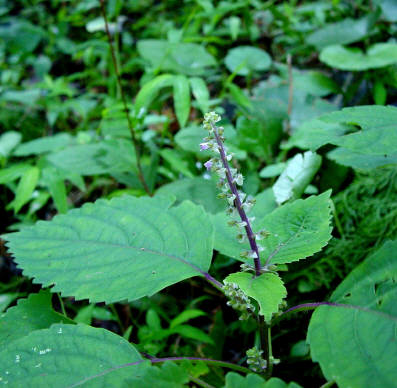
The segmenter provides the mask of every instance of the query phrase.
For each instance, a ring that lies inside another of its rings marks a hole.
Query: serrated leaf
[[[352,71],[362,71],[370,69],[380,68],[397,63],[397,43],[376,43],[368,48],[367,52],[363,53],[359,48],[348,48],[338,45],[329,46],[322,50],[320,54],[320,60],[331,67],[343,70]]]
[[[299,198],[303,193],[320,167],[322,158],[318,155],[310,151],[308,151],[303,154],[297,154],[288,162],[286,167],[273,186],[273,190],[277,203],[280,204],[289,200]]]
[[[283,282],[278,275],[271,273],[265,273],[255,278],[252,274],[244,272],[239,272],[228,275],[224,280],[225,283],[236,283],[244,293],[258,302],[260,307],[259,314],[264,316],[266,321],[270,322],[273,314],[278,312],[280,304],[287,294],[287,292]]]
[[[31,294],[25,299],[20,299],[17,305],[8,309],[0,318],[0,348],[11,341],[27,335],[29,332],[40,329],[48,328],[55,323],[64,323],[73,324],[73,321],[54,311],[51,304],[52,295],[46,291],[42,291],[37,294]]]
[[[93,302],[104,301],[108,303],[124,300],[134,300],[157,292],[165,287],[190,277],[200,275],[209,268],[212,254],[213,230],[203,209],[189,202],[185,202],[177,207],[170,208],[170,200],[161,197],[151,198],[138,198],[126,196],[109,200],[99,200],[94,203],[85,204],[82,208],[69,211],[66,215],[58,215],[48,222],[41,221],[32,227],[28,227],[19,232],[5,236],[11,251],[15,256],[16,261],[24,270],[25,276],[35,277],[35,282],[47,285],[55,284],[51,291],[60,291],[65,296],[73,296],[77,299],[89,298]]]
[[[310,322],[308,334],[308,342],[310,343],[312,359],[319,363],[326,378],[335,381],[340,388],[356,386],[366,388],[381,386],[387,388],[394,388],[397,377],[397,348],[395,343],[397,319],[397,306],[395,302],[397,297],[397,241],[389,241],[357,267],[348,276],[339,286],[332,295],[330,301],[335,303],[346,304],[346,307],[322,306],[315,310]]]
[[[234,372],[229,372],[226,376],[226,383],[224,388],[301,388],[301,386],[297,384],[292,382],[288,384],[283,381],[279,378],[273,377],[266,381],[258,375],[254,374],[249,374],[245,376],[242,376]]]
[[[84,387],[138,387],[139,379],[148,367],[134,347],[121,337],[109,331],[84,325],[68,325],[56,324],[47,329],[33,331],[27,335],[11,342],[0,350],[1,369],[0,374],[0,381],[10,387],[37,387],[41,386],[54,387],[66,387],[77,386],[84,383]],[[131,384],[125,383],[128,378],[135,382]],[[119,368],[119,366],[129,363],[129,367]],[[134,381],[134,377],[138,379]]]
[[[32,194],[38,182],[40,174],[39,168],[33,166],[26,170],[22,176],[17,186],[14,200],[9,204],[9,208],[14,209],[15,213],[18,213],[21,208],[32,198]]]
[[[297,200],[291,203],[288,203],[276,209],[269,214],[259,217],[253,222],[253,231],[256,232],[263,229],[270,232],[270,236],[263,240],[258,242],[265,249],[261,254],[261,262],[264,265],[268,259],[271,264],[281,264],[293,262],[310,256],[319,251],[327,244],[331,237],[330,191],[317,196],[312,196],[304,200]],[[222,253],[233,258],[241,260],[240,255],[242,251],[250,249],[248,242],[241,244],[234,238],[235,232],[229,227],[230,232],[222,232],[218,225],[219,219],[214,222],[216,230],[214,247]],[[227,217],[224,215],[224,222],[227,222]],[[252,215],[256,215],[253,207]],[[216,215],[217,218],[221,216]]]
[[[188,79],[182,75],[178,75],[173,77],[173,89],[174,107],[175,111],[180,127],[184,127],[188,119],[190,110],[190,87]]]

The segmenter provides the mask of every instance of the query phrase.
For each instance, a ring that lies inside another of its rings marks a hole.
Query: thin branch
[[[288,75],[288,105],[287,116],[288,114],[287,124],[285,130],[287,134],[290,134],[291,128],[291,119],[293,104],[293,81],[292,62],[292,58],[291,54],[287,54]]]
[[[137,137],[131,121],[128,109],[125,95],[122,87],[120,74],[116,59],[115,52],[111,35],[109,29],[107,16],[105,6],[105,0],[100,0],[101,7],[101,11],[104,19],[106,32],[110,48],[113,65],[122,100],[127,121],[135,151],[136,156],[136,160],[138,172],[138,177],[144,189],[149,196],[153,196],[145,180],[141,164],[140,149]]]

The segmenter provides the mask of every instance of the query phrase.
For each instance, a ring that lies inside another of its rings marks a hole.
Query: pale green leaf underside
[[[310,323],[308,335],[313,360],[319,362],[325,376],[330,380],[335,380],[339,387],[360,387],[367,388],[378,387],[393,388],[397,379],[397,303],[397,241],[389,242],[368,258],[347,277],[336,290],[331,297],[332,302],[347,304],[348,307],[323,306],[317,309],[313,315]]]
[[[254,278],[252,274],[244,272],[239,272],[237,273],[233,273],[226,277],[224,281],[230,283],[236,283],[246,295],[256,300],[259,304],[260,309],[259,314],[264,316],[266,321],[270,322],[272,315],[278,311],[282,299],[286,297],[287,292],[283,282],[278,275],[271,273],[266,273]]]
[[[58,388],[79,386],[100,388],[115,387],[139,387],[139,379],[148,367],[134,347],[121,337],[106,330],[83,325],[68,325],[56,324],[47,329],[33,331],[29,334],[10,343],[0,350],[0,382],[11,388],[28,387],[26,388],[47,387]],[[135,363],[139,364],[121,368],[116,368],[127,363]],[[130,379],[131,383],[127,384],[126,379]]]
[[[38,294],[30,294],[28,298],[19,300],[17,305],[8,309],[7,312],[0,316],[0,348],[9,342],[24,336],[31,331],[50,327],[53,323],[66,323],[73,324],[73,321],[56,312],[52,309],[51,300],[52,295],[47,291],[42,291]]]
[[[291,199],[298,199],[302,194],[311,181],[321,165],[321,156],[309,151],[308,151],[303,154],[297,154],[289,161],[285,169],[277,180],[273,186],[273,190],[277,203],[281,204]]]
[[[271,233],[269,237],[259,242],[265,249],[261,254],[261,261],[263,266],[269,259],[269,263],[276,264],[290,263],[310,256],[319,251],[327,244],[331,237],[330,191],[328,191],[318,196],[312,196],[304,200],[300,199],[282,206],[276,209],[269,214],[260,216],[254,223],[254,232],[264,229]],[[221,228],[229,228],[229,231],[221,233],[216,229],[215,248],[224,254],[239,260],[241,251],[250,249],[248,243],[241,244],[232,238],[236,233],[235,229],[230,228],[226,224],[228,218],[224,217],[225,225]],[[214,217],[214,224],[216,228],[221,219],[220,215]],[[251,214],[256,215],[254,209]]]
[[[39,221],[35,226],[5,236],[9,247],[26,276],[34,277],[36,282],[47,286],[54,284],[52,291],[60,291],[65,296],[73,296],[77,299],[87,298],[94,302],[110,303],[123,300],[134,300],[144,296],[151,295],[170,285],[208,270],[211,260],[213,244],[213,230],[203,209],[189,202],[185,202],[177,207],[169,208],[170,204],[169,200],[163,197],[149,198],[138,198],[127,196],[108,200],[101,200],[70,211],[65,215],[57,216],[50,222]]]

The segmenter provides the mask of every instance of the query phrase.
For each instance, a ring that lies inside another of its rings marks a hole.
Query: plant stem
[[[246,214],[243,208],[238,191],[234,182],[232,176],[228,162],[226,156],[223,144],[221,139],[217,131],[216,126],[211,123],[212,128],[214,132],[215,138],[218,145],[221,159],[223,166],[226,171],[226,178],[231,191],[235,195],[234,203],[237,210],[242,221],[246,223],[245,227],[246,234],[248,238],[249,243],[252,250],[256,254],[256,258],[254,258],[255,272],[255,276],[260,276],[261,272],[261,266],[259,252],[256,242],[255,236],[252,230],[250,223]]]
[[[106,11],[105,6],[105,0],[100,0],[101,10],[104,19],[106,32],[110,48],[113,65],[124,109],[134,148],[135,150],[137,167],[138,173],[138,177],[144,189],[149,196],[153,196],[145,180],[141,164],[140,149],[137,138],[136,133],[133,127],[130,117],[127,105],[126,98],[122,86],[121,82],[121,78],[119,70],[117,63],[115,52],[111,35],[109,29]]]
[[[61,309],[62,312],[65,317],[67,318],[67,315],[63,301],[61,296],[60,293],[56,293],[58,297]]]

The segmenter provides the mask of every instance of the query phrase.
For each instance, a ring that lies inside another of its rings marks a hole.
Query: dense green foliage
[[[0,384],[12,387],[147,387],[291,388],[321,386],[391,388],[396,382],[397,262],[397,131],[397,6],[393,0],[351,1],[166,0],[0,1],[0,220]]]

